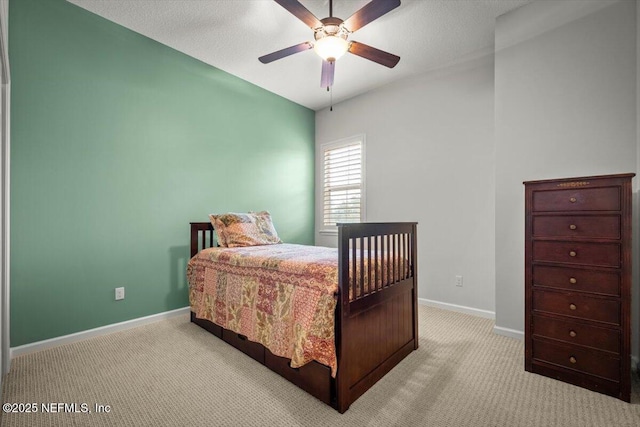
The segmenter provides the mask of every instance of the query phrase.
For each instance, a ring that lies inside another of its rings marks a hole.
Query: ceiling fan
[[[333,1],[329,0],[329,17],[320,20],[307,9],[297,0],[273,0],[306,24],[314,31],[315,42],[305,42],[259,57],[260,62],[265,64],[313,48],[323,60],[321,79],[321,87],[329,89],[333,84],[335,67],[335,61],[347,52],[354,54],[390,68],[394,67],[399,61],[400,57],[359,42],[348,40],[349,35],[399,6],[401,0],[373,0],[345,20],[333,16]]]

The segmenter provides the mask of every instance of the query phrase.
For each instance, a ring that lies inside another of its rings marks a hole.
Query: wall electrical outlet
[[[455,286],[459,287],[463,287],[463,276],[459,275],[458,275],[456,276],[455,277]]]
[[[118,287],[120,288],[115,288],[115,300],[123,300],[125,297],[125,288],[123,287]]]

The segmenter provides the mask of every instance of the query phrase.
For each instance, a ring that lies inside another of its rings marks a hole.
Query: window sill
[[[319,231],[318,233],[321,235],[333,236],[337,236],[338,234],[338,230],[336,229],[324,229]]]

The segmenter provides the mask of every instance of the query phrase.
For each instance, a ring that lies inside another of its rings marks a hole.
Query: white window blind
[[[327,145],[324,150],[323,189],[323,226],[334,226],[338,223],[349,223],[360,222],[362,218],[363,193],[362,140],[351,140],[342,143]]]

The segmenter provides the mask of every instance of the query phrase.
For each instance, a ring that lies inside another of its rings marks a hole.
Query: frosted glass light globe
[[[327,61],[332,62],[338,59],[345,54],[349,47],[349,43],[344,38],[330,35],[320,39],[315,42],[314,49],[318,55]]]

